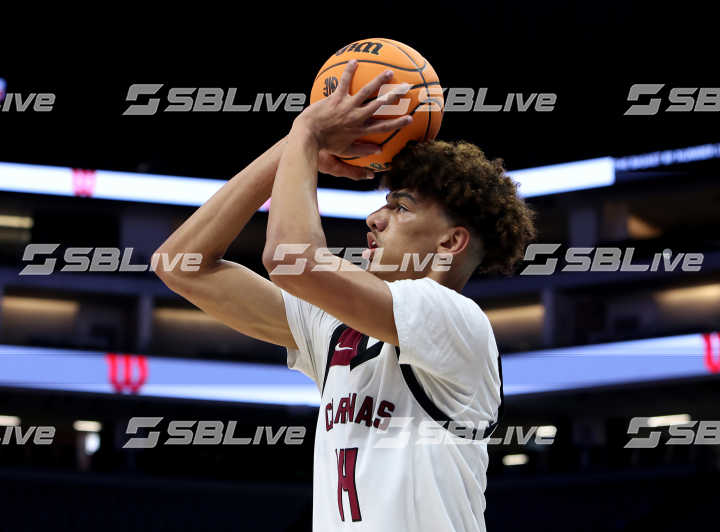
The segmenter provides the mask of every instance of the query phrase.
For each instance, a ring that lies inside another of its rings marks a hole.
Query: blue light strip
[[[0,190],[13,192],[67,196],[82,196],[99,199],[192,206],[200,206],[225,184],[226,180],[95,170],[76,170],[71,168],[10,163],[0,163]],[[525,198],[614,185],[616,181],[616,172],[648,169],[668,165],[720,158],[720,143],[618,158],[606,157],[507,172],[519,185],[519,193]],[[318,202],[321,215],[331,217],[361,219],[384,204],[385,191],[371,191],[367,192],[320,188],[318,192]],[[268,211],[269,202],[259,210]]]
[[[9,163],[0,163],[0,190],[12,192],[66,196],[79,196],[100,199],[193,206],[200,206],[228,181],[223,180],[96,170],[75,170],[70,168]],[[528,197],[610,185],[614,183],[613,158],[606,157],[589,160],[509,172],[510,176],[518,182],[521,195]],[[371,191],[367,192],[320,188],[318,192],[318,202],[321,215],[340,218],[363,219],[370,213],[384,204],[385,191]],[[265,211],[269,208],[267,203],[260,210]]]
[[[142,396],[255,403],[319,405],[319,391],[315,384],[302,374],[277,365],[211,361],[117,354],[113,356],[103,352],[0,345],[0,386],[99,393],[135,393]],[[720,333],[686,335],[512,354],[503,357],[504,392],[508,395],[535,393],[658,380],[705,376],[720,373]]]

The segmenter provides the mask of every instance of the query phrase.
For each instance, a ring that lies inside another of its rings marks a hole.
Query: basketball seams
[[[422,71],[427,66],[427,61],[422,55],[418,53],[423,59],[423,65],[421,68],[416,61],[404,49],[391,40],[386,39],[382,38],[378,38],[377,40],[387,43],[394,47],[404,54],[414,64]],[[424,78],[423,76],[423,81],[425,81]]]
[[[418,72],[421,77],[424,86],[426,91],[426,94],[429,93],[428,84],[427,80],[422,72],[427,64],[427,60],[423,57],[424,64],[422,68],[420,68],[416,61],[407,53],[407,51],[390,40],[379,38],[378,40],[389,44],[400,50],[403,54],[409,58],[412,63],[418,66]],[[429,113],[426,125],[426,129],[425,133],[424,140],[427,140],[431,125],[432,121],[432,113]]]
[[[414,109],[412,109],[409,115],[413,115],[417,110],[419,108],[425,104],[434,101],[438,103],[440,102],[433,98],[424,100],[418,102]],[[396,129],[386,138],[378,145],[383,146],[395,136],[401,129]],[[350,157],[338,157],[339,159],[344,160],[352,160],[360,158],[360,156],[352,156]]]
[[[428,63],[424,63],[422,67],[416,68],[410,68],[398,66],[386,62],[373,60],[363,59],[355,59],[359,63],[370,63],[377,64],[404,71],[409,72],[419,72],[422,78],[422,72]],[[341,65],[347,64],[349,60],[345,61],[341,61],[333,64],[325,68],[318,73],[314,81],[315,83],[319,77],[326,72],[331,69]],[[417,65],[413,60],[413,64]]]
[[[411,90],[418,88],[422,86],[436,85],[440,85],[440,82],[438,81],[436,82],[431,82],[415,84],[408,89]]]
[[[423,82],[412,86],[410,90],[425,86],[427,92],[427,85],[439,85],[439,82],[427,82],[421,71],[428,64],[425,60],[421,69],[410,69],[399,67],[389,64],[389,66],[411,72],[416,71],[420,75]],[[423,105],[434,101],[439,104],[439,100],[431,98],[425,100],[419,101],[415,108],[410,111],[409,115],[414,115],[418,108]],[[396,129],[380,142],[378,146],[383,146],[393,138],[401,129]],[[360,156],[352,156],[348,157],[337,157],[342,160],[354,160],[360,158]],[[347,63],[346,61],[331,66],[323,70],[318,76],[336,66]],[[426,139],[429,130],[429,126],[431,122],[431,115],[427,120],[425,136]],[[406,52],[393,44],[397,48],[401,51],[411,60],[413,64],[418,65]],[[376,61],[364,60],[358,60],[358,62],[365,62],[380,63]],[[366,103],[375,99],[373,98],[362,103]]]

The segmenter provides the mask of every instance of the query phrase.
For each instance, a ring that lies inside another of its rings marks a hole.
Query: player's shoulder
[[[419,296],[417,301],[424,306],[416,310],[421,311],[432,312],[436,310],[442,312],[455,311],[461,314],[469,320],[489,325],[489,321],[485,313],[477,302],[463,294],[441,284],[430,277],[425,277],[418,279],[406,279],[387,282],[393,292],[400,290],[411,292]]]
[[[320,307],[292,294],[281,288],[281,291],[288,319],[302,319],[312,326],[318,328],[334,329],[337,325],[341,323],[340,320],[328,313]]]

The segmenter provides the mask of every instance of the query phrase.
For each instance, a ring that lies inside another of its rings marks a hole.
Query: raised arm
[[[335,153],[348,151],[362,137],[372,133],[393,131],[409,124],[413,119],[408,115],[390,119],[376,119],[373,115],[383,104],[394,104],[410,87],[405,83],[381,97],[371,98],[383,84],[391,81],[393,73],[388,71],[378,76],[363,87],[354,95],[350,95],[351,80],[358,63],[350,60],[334,93],[328,97],[313,104],[295,119],[278,171],[274,189],[263,262],[273,282],[288,292],[322,309],[357,331],[398,346],[398,338],[393,316],[393,299],[387,284],[378,277],[343,259],[335,256],[332,270],[316,268],[316,252],[326,247],[325,238],[316,201],[318,158],[319,150],[330,150]],[[304,267],[298,275],[285,275],[278,271],[278,267],[294,263],[299,258],[303,260]],[[304,244],[304,251],[293,255],[277,253],[279,245]]]
[[[244,334],[265,341],[294,348],[295,344],[287,324],[281,292],[273,283],[243,265],[222,259],[229,246],[253,215],[270,196],[277,167],[286,139],[283,138],[230,180],[184,222],[155,252],[167,253],[172,257],[179,253],[199,253],[203,257],[197,271],[182,271],[177,267],[169,271],[156,270],[157,274],[168,287],[214,318]]]
[[[287,138],[283,138],[231,179],[181,225],[155,252],[174,256],[179,253],[199,253],[203,257],[197,271],[181,271],[179,267],[169,271],[156,270],[157,274],[169,288],[221,322],[246,335],[275,344],[295,348],[295,344],[287,322],[281,290],[269,280],[242,265],[222,259],[228,248],[253,215],[270,197],[277,169]],[[319,153],[321,171],[358,180],[367,177],[365,170],[347,165],[328,153]]]

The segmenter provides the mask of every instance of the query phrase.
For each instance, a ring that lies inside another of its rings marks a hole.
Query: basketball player
[[[365,170],[346,165],[335,156],[376,154],[378,147],[355,141],[371,132],[393,131],[409,123],[411,116],[375,121],[372,114],[380,105],[395,103],[407,86],[371,101],[381,84],[391,82],[391,73],[379,76],[352,96],[348,90],[357,64],[350,61],[334,94],[304,110],[294,121],[289,135],[244,169],[203,205],[159,248],[157,252],[202,252],[203,262],[198,272],[158,272],[165,283],[204,311],[246,335],[287,347],[287,366],[305,373],[316,383],[321,396],[314,453],[313,531],[483,531],[488,439],[502,412],[502,372],[494,336],[488,319],[475,302],[459,293],[476,270],[509,272],[534,234],[532,215],[498,160],[490,162],[473,144],[439,142],[411,143],[395,157],[382,182],[389,190],[386,205],[367,216],[367,257],[383,267],[383,271],[369,271],[336,256],[315,254],[326,246],[316,199],[317,171],[358,179],[366,177]],[[233,240],[272,193],[264,260],[270,280],[222,257]],[[404,255],[416,253],[420,259],[437,254],[452,258],[448,267],[433,267],[433,261],[410,261],[404,272],[401,267]],[[299,274],[285,275],[280,272],[289,268]],[[317,270],[319,256],[326,268]]]

